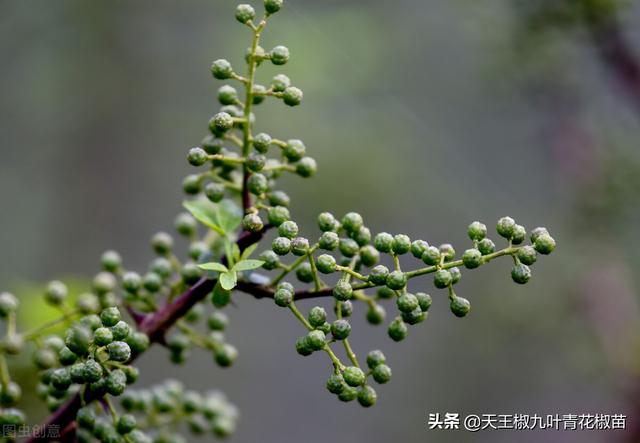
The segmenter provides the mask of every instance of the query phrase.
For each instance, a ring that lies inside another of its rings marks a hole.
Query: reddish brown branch
[[[216,280],[204,277],[172,302],[162,307],[154,313],[145,315],[135,312],[130,312],[138,325],[138,329],[149,336],[151,343],[164,343],[166,333],[178,320],[188,313],[191,308],[210,294],[216,284]],[[45,424],[37,429],[42,430],[58,429],[62,431],[59,438],[46,437],[47,432],[40,432],[43,436],[35,435],[30,438],[28,442],[57,440],[55,441],[70,442],[75,438],[75,428],[74,423],[77,411],[81,406],[80,394],[76,394],[50,416]],[[238,282],[237,289],[256,298],[273,298],[274,292],[272,287],[245,282]],[[260,240],[269,226],[265,226],[262,232],[254,233],[243,232],[237,242],[241,251]],[[324,289],[320,291],[298,291],[295,296],[295,300],[331,296],[331,289]],[[132,360],[138,356],[134,355]],[[91,401],[90,397],[85,399]]]

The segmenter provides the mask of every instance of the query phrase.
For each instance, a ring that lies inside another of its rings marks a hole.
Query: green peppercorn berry
[[[340,374],[333,373],[328,379],[326,383],[326,387],[329,392],[336,395],[341,393],[345,386],[343,376]]]
[[[71,379],[72,383],[81,384],[85,384],[84,371],[84,363],[79,362],[72,365],[69,369]]]
[[[397,305],[398,309],[402,312],[410,312],[414,310],[419,307],[419,301],[415,295],[409,293],[405,293],[400,296],[397,300]]]
[[[496,227],[496,230],[499,235],[507,239],[511,239],[513,237],[514,231],[516,225],[514,220],[510,217],[503,217],[498,220]]]
[[[392,244],[392,249],[395,254],[400,255],[405,254],[411,250],[411,242],[410,238],[406,235],[402,234],[397,234],[399,235],[394,236]]]
[[[51,281],[47,286],[44,296],[46,302],[54,306],[58,306],[63,303],[63,302],[67,296],[68,292],[66,285],[59,281]]]
[[[339,246],[340,242],[338,235],[334,232],[327,231],[323,233],[318,242],[320,250],[321,249],[330,251],[334,250]]]
[[[199,193],[201,189],[201,180],[199,175],[195,174],[192,174],[185,177],[182,183],[182,188],[185,193],[190,195],[194,195]]]
[[[246,161],[246,165],[249,170],[253,172],[257,172],[261,171],[264,167],[266,163],[266,158],[264,155],[256,153],[250,153]]]
[[[412,255],[416,258],[421,260],[422,256],[429,246],[429,245],[426,241],[422,240],[416,240],[411,243],[411,248],[410,248]]]
[[[275,92],[283,92],[286,88],[290,86],[291,83],[289,77],[283,74],[279,74],[275,76],[274,76],[271,82],[271,89]]]
[[[369,267],[374,265],[380,260],[380,254],[373,246],[367,245],[362,247],[359,251],[360,259],[362,265]]]
[[[279,283],[278,284],[276,288],[277,289],[284,289],[292,293],[292,295],[295,291],[295,289],[293,285],[288,282],[284,281]]]
[[[65,345],[63,339],[56,335],[50,335],[46,337],[45,337],[42,344],[44,348],[51,349],[55,351],[55,352],[59,352]]]
[[[17,298],[13,294],[6,292],[2,292],[0,295],[0,318],[6,318],[12,313],[16,311],[19,305]]]
[[[251,20],[255,17],[255,11],[251,5],[245,4],[241,4],[237,6],[235,13],[235,17],[240,23],[245,24]]]
[[[263,154],[267,153],[272,140],[271,136],[265,133],[260,133],[253,137],[252,143],[255,150],[260,153]]]
[[[83,314],[91,314],[100,311],[100,302],[97,296],[90,293],[86,293],[79,296],[76,302],[76,306],[79,312]]]
[[[543,227],[536,227],[531,231],[530,236],[531,242],[534,244],[538,237],[539,237],[543,234],[549,234],[547,229]]]
[[[315,306],[309,311],[308,318],[310,324],[315,328],[322,326],[326,322],[327,316],[325,309],[319,306]]]
[[[268,209],[268,219],[269,223],[275,226],[279,226],[286,221],[290,220],[290,215],[289,211],[286,207],[280,206],[275,206]]]
[[[274,252],[270,250],[266,250],[261,253],[258,259],[264,262],[262,266],[265,270],[272,270],[278,268],[280,262],[278,256]]]
[[[22,391],[19,385],[13,381],[9,381],[5,386],[0,385],[0,405],[4,407],[10,407],[18,403],[22,395]]]
[[[452,284],[457,284],[461,279],[462,275],[458,267],[453,267],[449,269],[449,271],[452,277]]]
[[[427,314],[418,307],[412,311],[408,312],[402,312],[401,317],[404,322],[410,325],[414,325],[421,322],[425,319]]]
[[[487,238],[485,238],[478,242],[478,249],[481,253],[484,256],[492,253],[495,252],[495,245],[493,241]]]
[[[254,213],[250,213],[245,215],[242,222],[244,229],[250,232],[259,232],[263,229],[264,225],[262,220],[258,214]]]
[[[431,266],[439,264],[441,259],[441,253],[439,249],[433,246],[429,246],[424,252],[421,258],[424,263]]]
[[[378,366],[382,364],[386,363],[386,358],[382,352],[383,351],[377,350],[373,350],[368,353],[366,360],[368,366],[371,370]]]
[[[228,324],[228,319],[227,315],[223,312],[219,311],[213,311],[208,318],[207,324],[210,330],[219,331],[223,331]]]
[[[300,89],[296,87],[290,86],[285,89],[282,94],[283,101],[286,105],[291,106],[295,106],[300,105],[303,99],[303,93]]]
[[[473,269],[479,267],[482,263],[482,253],[477,249],[473,248],[471,249],[467,249],[462,256],[462,260],[465,267],[469,269]]]
[[[91,383],[96,382],[102,378],[103,372],[102,366],[99,363],[92,359],[88,359],[84,364],[84,378],[86,382]]]
[[[339,319],[334,321],[331,325],[331,332],[334,339],[339,340],[344,340],[350,335],[351,331],[351,325],[347,320],[343,319]]]
[[[370,305],[367,311],[366,318],[369,323],[373,325],[377,325],[382,323],[386,316],[386,310],[380,305],[376,304],[374,305]]]
[[[351,366],[345,368],[343,372],[343,377],[348,386],[357,387],[363,385],[365,381],[365,375],[361,369],[355,366]]]
[[[181,353],[188,350],[191,344],[191,342],[188,336],[182,333],[175,333],[170,336],[167,342],[167,346],[172,352],[177,353]]]
[[[389,325],[388,330],[388,334],[391,339],[398,342],[407,337],[408,331],[407,327],[400,317],[396,317]]]
[[[208,251],[208,246],[204,242],[200,241],[195,241],[190,244],[188,250],[188,255],[192,260],[199,261],[200,257]]]
[[[364,407],[370,407],[376,404],[377,399],[377,395],[375,390],[370,386],[366,385],[358,388],[358,396],[357,398],[360,405]]]
[[[107,352],[108,350],[110,360],[121,362],[125,362],[129,360],[131,356],[131,349],[127,343],[122,341],[112,341],[107,347]]]
[[[111,330],[114,340],[122,340],[126,339],[131,332],[131,328],[125,321],[120,321],[113,326],[112,325]]]
[[[197,167],[205,164],[208,160],[208,155],[205,150],[199,147],[194,147],[189,150],[187,158],[189,163],[193,166]]]
[[[124,391],[126,387],[126,376],[122,370],[118,369],[113,369],[106,378],[105,388],[108,393],[113,396],[117,396],[121,395]]]
[[[526,236],[526,231],[524,227],[520,225],[516,224],[514,228],[513,233],[511,240],[512,244],[516,245],[520,244],[525,240]]]
[[[100,313],[100,317],[101,321],[104,326],[109,327],[114,326],[121,318],[120,310],[116,307],[111,307],[106,309],[105,309]]]
[[[296,276],[301,282],[305,283],[309,283],[314,280],[313,273],[310,263],[302,263],[296,270]]]
[[[86,406],[79,409],[76,414],[76,422],[79,427],[90,430],[93,429],[96,419],[95,414],[93,410],[90,406]]]
[[[133,353],[139,354],[147,350],[149,346],[150,342],[149,337],[145,333],[136,331],[129,334],[125,341],[129,346]]]
[[[132,272],[126,272],[122,277],[122,285],[125,290],[129,293],[133,294],[137,293],[140,288],[142,284],[142,280],[139,274]]]
[[[288,207],[290,203],[290,198],[285,192],[280,190],[276,190],[268,194],[269,202],[272,206],[283,206]]]
[[[205,194],[208,199],[213,202],[216,203],[224,198],[225,189],[224,185],[217,183],[208,183],[205,187]]]
[[[346,257],[352,257],[356,255],[359,251],[359,246],[355,240],[348,238],[343,238],[339,240],[339,249],[342,254]]]
[[[468,230],[468,235],[471,240],[478,241],[482,240],[486,237],[487,231],[486,225],[478,221],[474,221],[469,225]]]
[[[541,254],[546,255],[550,254],[556,248],[556,243],[554,239],[548,234],[540,234],[536,239],[533,245],[536,251]]]
[[[437,271],[434,275],[434,285],[438,288],[442,289],[447,287],[453,283],[453,277],[449,270],[442,269]]]
[[[341,222],[342,226],[346,231],[351,233],[359,231],[363,226],[363,219],[361,215],[357,213],[353,212],[349,212],[342,218]]]
[[[308,157],[304,157],[296,163],[296,173],[300,176],[305,178],[312,177],[317,171],[317,165],[315,159]]]
[[[53,387],[58,390],[64,391],[68,389],[71,384],[71,380],[70,373],[68,368],[58,368],[52,371],[51,376],[50,382]]]
[[[173,267],[171,263],[167,258],[163,257],[158,257],[154,259],[150,266],[150,271],[155,273],[163,279],[167,278],[173,274]]]
[[[36,366],[40,369],[47,369],[52,367],[56,365],[57,361],[57,357],[56,352],[52,349],[47,348],[43,348],[35,351],[33,356],[33,360]]]
[[[376,296],[380,299],[390,299],[395,297],[397,292],[385,286],[377,289]],[[386,284],[386,280],[385,278],[385,282]]]
[[[65,342],[66,346],[74,353],[82,356],[87,354],[90,343],[91,337],[89,330],[86,327],[80,326],[74,326],[68,330],[66,335]]]
[[[327,212],[324,212],[318,215],[317,221],[319,229],[324,232],[335,231],[338,227],[339,223],[331,213]]]
[[[533,246],[528,245],[518,249],[517,253],[517,257],[522,264],[527,265],[531,265],[535,263],[537,259],[537,253]]]
[[[520,263],[516,265],[512,268],[511,275],[513,281],[519,284],[526,284],[530,280],[531,276],[531,272],[528,266]]]
[[[302,356],[307,356],[312,354],[313,350],[309,344],[307,336],[303,336],[305,337],[299,337],[296,341],[295,345],[297,353]]]
[[[273,14],[277,12],[282,8],[283,4],[283,0],[264,0],[264,8],[267,14]]]
[[[233,76],[233,69],[231,65],[227,60],[223,59],[218,59],[213,62],[211,67],[211,71],[214,77],[214,78],[222,80],[228,79]]]
[[[341,303],[341,307],[340,309],[343,317],[349,317],[352,315],[353,311],[353,305],[351,301],[347,300],[348,301],[344,301]],[[334,313],[336,311],[335,307],[334,309]]]
[[[123,434],[128,434],[136,428],[137,424],[136,418],[130,414],[125,414],[120,416],[117,422],[116,427],[118,433]]]
[[[161,276],[154,272],[148,272],[143,278],[143,285],[146,290],[152,293],[157,292],[161,288],[162,284],[162,280]]]
[[[384,364],[379,364],[373,368],[372,372],[372,376],[375,381],[380,384],[386,383],[391,380],[392,372],[390,367]]]
[[[95,346],[105,346],[113,341],[113,335],[111,329],[104,327],[100,327],[94,331],[94,335],[93,339]]]
[[[238,100],[238,95],[237,90],[233,87],[229,85],[222,85],[218,90],[218,95],[217,95],[219,102],[223,105],[231,105],[235,104]]]
[[[273,48],[270,52],[270,58],[271,62],[275,65],[283,65],[287,63],[290,57],[289,49],[285,46],[280,45]]]
[[[455,296],[453,296],[450,302],[450,309],[453,314],[457,317],[462,317],[466,316],[469,312],[471,308],[470,303],[466,298]]]
[[[297,139],[292,139],[287,141],[287,143],[283,150],[283,154],[290,162],[295,162],[301,159],[304,155],[306,151],[306,147],[302,141]]]
[[[358,395],[358,390],[355,388],[345,385],[344,385],[343,389],[338,395],[339,400],[344,402],[348,402],[352,401],[356,399]]]
[[[455,258],[455,254],[456,254],[455,250],[451,244],[443,244],[439,246],[439,249],[442,257],[444,257],[444,261],[447,262],[451,261]]]
[[[114,290],[116,283],[115,277],[111,273],[105,272],[101,272],[95,275],[92,285],[93,283],[93,288],[98,296],[103,295]]]
[[[372,283],[376,285],[381,285],[386,283],[386,279],[389,273],[389,269],[383,265],[378,265],[371,269],[370,273],[368,276],[368,280]]]
[[[285,238],[292,239],[297,236],[298,232],[298,227],[295,221],[287,220],[280,224],[278,228],[278,232],[280,236]]]
[[[68,366],[74,364],[78,359],[78,355],[72,351],[69,347],[65,346],[66,347],[61,348],[58,354],[58,359],[60,363],[64,366]]]
[[[263,174],[259,173],[253,173],[249,178],[247,182],[247,186],[250,192],[255,195],[259,195],[265,193],[268,189],[268,180]]]
[[[285,288],[280,288],[275,291],[274,296],[274,300],[276,304],[281,307],[288,307],[292,303],[293,299],[293,293]]]
[[[214,136],[210,134],[205,136],[201,143],[201,147],[204,149],[207,154],[214,155],[219,153],[223,147],[223,140]]]
[[[291,251],[293,255],[298,256],[303,256],[307,254],[309,250],[309,242],[306,238],[300,237],[296,237],[291,240]]]
[[[326,254],[321,254],[316,260],[316,266],[319,272],[325,274],[329,274],[335,272],[336,268],[336,262],[334,257],[330,255]]]
[[[360,246],[364,246],[368,245],[371,241],[372,236],[368,227],[362,226],[359,230],[350,232],[348,232],[349,237],[356,241]]]
[[[336,284],[332,291],[333,295],[337,300],[342,301],[347,301],[352,297],[353,293],[353,289],[350,283],[344,280],[339,280]],[[343,307],[344,309],[344,304]]]
[[[401,289],[405,287],[407,283],[407,278],[406,274],[401,271],[396,270],[389,273],[386,279],[386,286],[393,290],[397,290]]]
[[[234,122],[233,117],[229,113],[225,112],[219,112],[212,117],[209,122],[209,128],[212,133],[219,136],[223,134],[233,128]]]
[[[159,255],[167,255],[171,250],[173,246],[173,241],[172,237],[168,234],[164,232],[158,232],[152,237],[151,242],[152,247],[155,253]]]
[[[325,346],[326,342],[326,338],[324,333],[320,330],[312,330],[307,335],[307,340],[308,344],[312,350],[316,351],[321,350]]]
[[[254,105],[256,105],[262,103],[266,98],[267,90],[264,86],[256,84],[253,88],[253,94],[252,101]]]

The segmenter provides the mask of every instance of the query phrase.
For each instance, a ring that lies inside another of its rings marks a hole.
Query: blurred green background
[[[269,303],[238,294],[228,338],[241,352],[233,370],[217,369],[209,354],[196,352],[184,368],[171,365],[164,350],[156,348],[141,360],[142,386],[170,377],[182,378],[193,389],[222,388],[243,412],[236,442],[423,442],[539,442],[640,442],[640,321],[638,287],[640,204],[640,69],[640,41],[640,6],[637,2],[605,0],[465,0],[329,1],[289,0],[264,33],[264,48],[285,43],[293,56],[283,71],[306,93],[303,105],[295,110],[273,102],[257,108],[258,128],[281,138],[302,138],[320,166],[315,179],[286,178],[295,218],[314,236],[316,215],[323,210],[361,212],[372,231],[404,232],[433,243],[452,242],[460,252],[467,247],[466,226],[476,218],[492,226],[500,216],[510,215],[526,227],[548,226],[559,244],[557,252],[533,266],[533,281],[521,288],[511,283],[507,259],[465,275],[458,292],[472,301],[473,313],[463,321],[450,315],[444,294],[434,293],[429,278],[418,281],[435,296],[431,315],[400,344],[391,343],[384,329],[365,325],[363,308],[355,312],[353,346],[360,355],[381,346],[394,370],[394,381],[378,389],[379,403],[371,410],[340,403],[324,389],[329,360],[322,357],[298,358],[292,345],[302,330],[294,318]],[[239,67],[250,35],[233,20],[234,2],[209,0],[155,1],[0,0],[0,288],[13,290],[60,276],[90,278],[97,269],[100,252],[112,248],[121,252],[129,269],[143,270],[151,256],[147,238],[159,229],[169,229],[182,200],[180,181],[190,170],[184,155],[204,135],[219,84],[209,74],[210,61],[223,56]],[[427,414],[440,412],[514,414],[620,413],[629,415],[627,432],[428,431]],[[270,66],[260,70],[259,81],[266,83],[277,70]],[[33,421],[44,412],[33,409]]]

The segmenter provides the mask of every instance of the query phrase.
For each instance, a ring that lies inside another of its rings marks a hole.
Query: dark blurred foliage
[[[631,432],[607,435],[595,432],[481,432],[476,434],[425,430],[428,412],[493,413],[626,413],[637,426],[639,361],[638,254],[640,108],[627,67],[621,72],[609,39],[624,43],[625,66],[640,56],[640,9],[636,3],[578,0],[414,1],[291,1],[265,36],[266,47],[284,42],[294,55],[285,72],[306,91],[303,107],[294,111],[270,103],[258,111],[258,127],[280,137],[301,137],[320,166],[315,180],[288,179],[295,218],[310,228],[317,212],[359,210],[373,230],[403,231],[434,243],[452,242],[460,252],[466,248],[465,227],[476,218],[490,224],[507,213],[528,228],[546,224],[559,242],[557,254],[534,266],[533,282],[521,288],[510,283],[508,263],[466,274],[458,292],[472,301],[473,313],[463,321],[452,317],[428,278],[418,282],[434,295],[433,312],[425,323],[411,330],[407,341],[396,346],[387,339],[385,331],[364,325],[364,310],[355,311],[353,345],[357,349],[383,348],[394,370],[394,381],[379,390],[380,402],[369,412],[337,403],[320,382],[330,372],[314,358],[300,359],[292,348],[300,326],[270,303],[238,295],[229,336],[242,355],[232,371],[215,369],[208,354],[195,354],[186,367],[172,367],[160,348],[141,361],[142,386],[170,376],[184,378],[194,388],[222,387],[244,413],[236,441],[408,441],[567,442],[638,441]],[[168,228],[181,205],[180,180],[188,171],[185,151],[199,141],[213,112],[216,87],[207,70],[212,58],[227,57],[239,67],[248,36],[232,19],[233,2],[205,0],[112,2],[6,0],[0,3],[0,223],[1,289],[66,275],[92,276],[104,248],[121,250],[127,267],[144,270],[149,259],[147,240],[154,231]],[[260,81],[266,82],[276,70],[266,67]],[[34,409],[34,421],[45,412]]]

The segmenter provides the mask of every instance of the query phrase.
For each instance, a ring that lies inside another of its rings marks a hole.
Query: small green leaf
[[[240,226],[243,216],[243,212],[239,206],[231,200],[226,199],[217,204],[217,223],[225,232],[230,233],[236,230]]]
[[[219,218],[216,207],[212,203],[201,200],[191,200],[183,202],[183,206],[199,221],[206,226],[212,229],[221,235],[226,235],[226,231],[222,227],[219,222]]]
[[[258,245],[259,244],[255,243],[245,248],[245,249],[242,253],[240,259],[243,260],[248,258],[254,252]]]
[[[259,268],[260,267],[264,264],[264,261],[260,260],[248,259],[247,260],[243,260],[237,263],[236,264],[233,269],[235,271],[245,271]]]
[[[224,242],[225,253],[229,267],[233,268],[234,265],[236,261],[234,257],[232,245],[231,241],[227,238],[226,239],[225,237]]]
[[[233,243],[232,247],[233,249],[233,256],[234,262],[238,262],[241,258],[240,254],[240,250],[237,244],[238,243]]]
[[[228,268],[224,265],[220,263],[212,262],[209,263],[199,264],[198,267],[205,270],[209,270],[221,272],[228,272]]]
[[[231,290],[236,286],[237,282],[237,275],[235,271],[231,270],[232,271],[225,272],[220,274],[220,279],[219,279],[221,287],[226,290]]]

